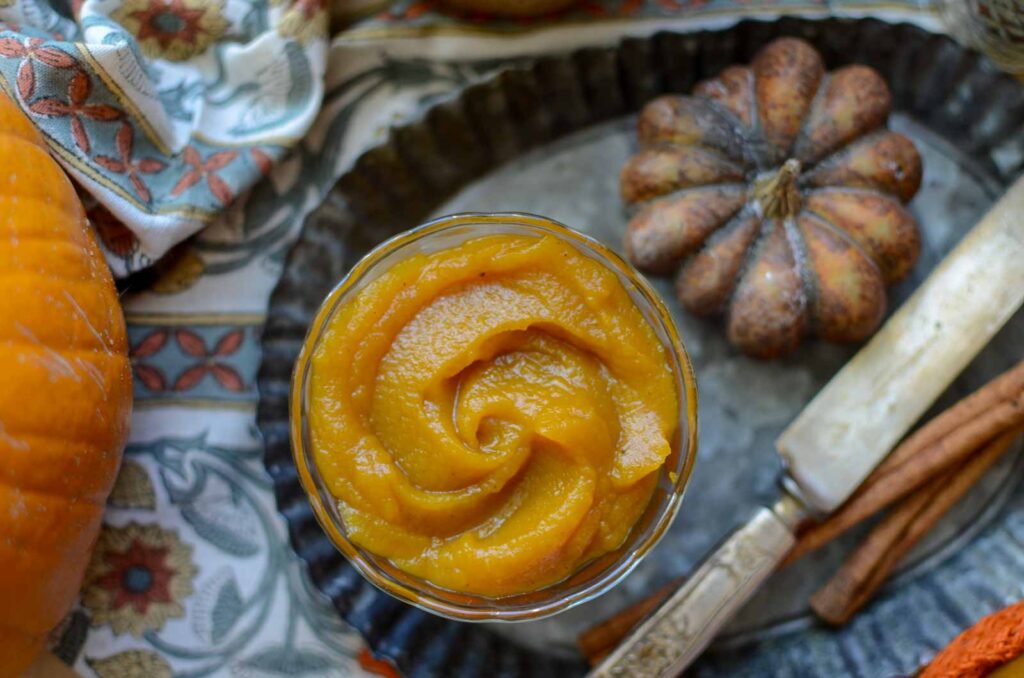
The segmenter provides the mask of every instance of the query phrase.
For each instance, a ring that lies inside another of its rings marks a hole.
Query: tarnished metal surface
[[[361,255],[376,243],[435,214],[474,210],[520,210],[545,214],[618,247],[626,224],[618,195],[618,169],[634,148],[631,114],[655,94],[683,90],[732,63],[747,62],[760,46],[781,34],[801,35],[821,50],[830,68],[853,62],[869,63],[891,83],[896,112],[890,126],[910,136],[922,151],[925,167],[924,185],[910,207],[924,229],[924,251],[910,278],[890,291],[891,307],[899,305],[1024,166],[1024,90],[974,54],[917,28],[872,21],[783,21],[772,23],[747,22],[721,32],[628,39],[617,47],[546,58],[468,89],[461,97],[433,108],[421,122],[398,129],[385,144],[362,157],[309,220],[273,296],[264,342],[259,423],[267,442],[266,461],[297,552],[308,562],[314,584],[331,598],[341,614],[365,634],[375,651],[393,658],[412,675],[426,675],[442,665],[460,677],[500,675],[574,675],[585,670],[573,647],[576,633],[675,576],[690,571],[697,560],[758,506],[774,499],[780,464],[771,444],[786,425],[857,349],[812,342],[784,362],[755,363],[727,346],[719,324],[695,318],[676,308],[675,318],[696,367],[701,396],[701,447],[694,477],[679,518],[662,543],[621,586],[593,602],[549,620],[509,626],[458,625],[400,605],[362,580],[330,545],[317,526],[295,476],[287,435],[287,382],[307,324],[326,293]],[[886,666],[890,673],[909,673],[948,631],[948,615],[929,614],[912,629],[897,612],[944,595],[952,614],[975,619],[991,607],[987,598],[958,597],[950,587],[963,575],[940,563],[955,551],[967,558],[979,546],[960,547],[993,519],[1013,488],[1018,453],[1009,455],[921,545],[892,589],[893,604],[873,607],[839,635],[808,631],[807,597],[838,565],[856,533],[776,575],[726,631],[718,647],[733,648],[757,638],[758,648],[709,654],[696,666],[695,675],[838,675],[830,662],[841,656],[853,666]],[[1019,359],[1024,339],[1024,320],[1019,313],[939,401],[948,404]],[[986,585],[1024,575],[1005,566],[986,573]],[[668,301],[674,299],[671,278],[651,280]]]

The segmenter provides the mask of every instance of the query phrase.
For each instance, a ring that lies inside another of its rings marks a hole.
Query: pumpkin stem
[[[801,210],[801,198],[795,182],[802,168],[800,161],[795,159],[788,159],[778,171],[755,182],[754,194],[761,206],[764,215],[770,218],[787,218],[795,216]]]

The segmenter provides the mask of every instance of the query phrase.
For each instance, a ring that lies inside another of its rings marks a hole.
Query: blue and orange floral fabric
[[[224,208],[266,173],[310,127],[321,105],[326,52],[327,13],[321,0],[0,0],[0,87],[15,99],[44,133],[54,153],[75,180],[98,201],[91,214],[115,274],[124,275],[150,265],[178,243],[213,221]]]

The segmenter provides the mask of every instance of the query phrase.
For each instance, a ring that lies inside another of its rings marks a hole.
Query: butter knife
[[[828,515],[844,502],[928,408],[1024,302],[1024,176],[1017,181],[874,336],[813,399],[775,442],[786,466],[780,499],[772,506],[759,509],[749,522],[730,535],[682,586],[590,673],[591,678],[665,678],[677,675],[700,655],[724,624],[747,602],[795,543],[795,531],[808,517]]]

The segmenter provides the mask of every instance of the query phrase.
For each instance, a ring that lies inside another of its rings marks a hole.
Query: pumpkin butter
[[[619,547],[646,508],[678,425],[678,397],[668,354],[614,273],[554,236],[488,235],[446,249],[401,260],[343,302],[327,320],[311,359],[307,411],[314,460],[328,489],[337,498],[349,540],[407,572],[450,590],[491,597],[531,591],[565,578],[588,561]]]

